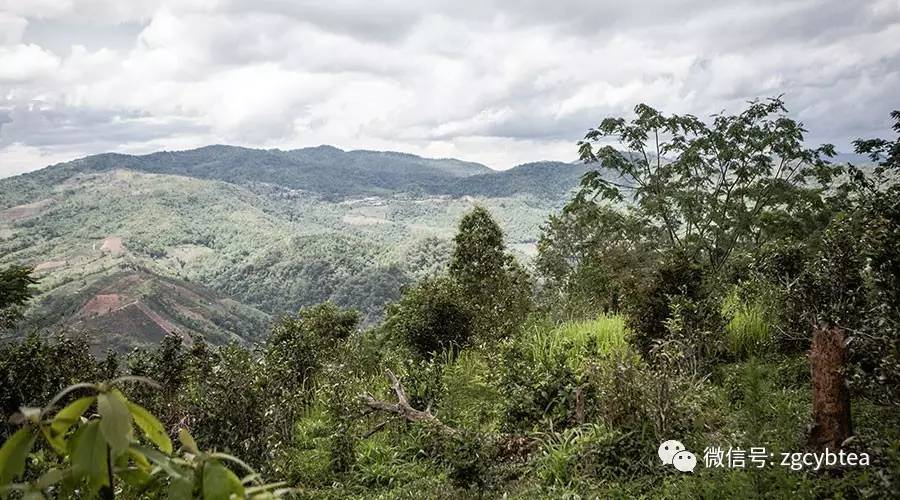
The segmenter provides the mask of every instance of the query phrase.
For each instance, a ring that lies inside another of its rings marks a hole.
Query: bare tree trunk
[[[810,445],[818,449],[839,449],[852,432],[849,392],[845,381],[843,372],[847,358],[844,329],[831,326],[820,325],[814,333],[809,357],[810,361],[812,384],[812,410],[814,423],[809,438]]]

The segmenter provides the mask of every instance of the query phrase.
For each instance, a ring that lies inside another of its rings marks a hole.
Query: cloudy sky
[[[390,149],[437,157],[459,157],[502,169],[537,159],[572,160],[584,131],[608,115],[626,115],[640,101],[666,111],[701,115],[738,110],[747,99],[784,94],[792,114],[807,125],[810,143],[832,142],[845,151],[854,137],[889,136],[888,111],[900,108],[900,0],[750,0],[746,1],[654,0],[635,2],[581,0],[447,0],[311,1],[297,0],[0,0],[0,177],[99,152],[143,153],[163,149],[183,149],[214,143],[285,149],[329,143],[345,149]]]

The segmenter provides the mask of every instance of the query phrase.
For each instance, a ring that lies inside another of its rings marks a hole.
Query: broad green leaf
[[[149,470],[152,466],[150,462],[146,456],[139,451],[133,448],[129,448],[128,454],[134,463],[136,465],[143,470]]]
[[[168,475],[171,477],[179,477],[185,474],[181,467],[174,463],[172,457],[161,453],[155,449],[144,447],[133,447],[136,451],[142,454],[153,463],[158,466]]]
[[[128,408],[135,422],[144,433],[150,441],[157,445],[161,451],[167,454],[172,454],[173,450],[171,441],[160,421],[148,411],[139,405],[126,400]]]
[[[91,486],[95,488],[108,485],[107,456],[107,444],[100,430],[100,423],[96,420],[88,423],[80,428],[73,436],[70,442],[71,450],[70,456],[72,463],[72,474],[77,478],[86,478]]]
[[[134,467],[130,467],[125,469],[117,469],[116,476],[126,483],[133,486],[138,487],[146,485],[152,476],[148,471]]]
[[[168,489],[168,498],[171,500],[191,500],[193,496],[193,485],[192,478],[186,477],[177,477],[172,478]]]
[[[196,455],[199,454],[199,449],[195,441],[189,432],[185,428],[180,428],[178,432],[179,438],[183,448],[187,451]]]
[[[56,450],[59,454],[64,455],[66,450],[64,438],[66,434],[72,426],[78,422],[86,410],[92,405],[95,400],[95,396],[90,396],[77,399],[59,411],[54,418],[49,428],[49,432],[45,432],[48,441]]]
[[[239,498],[243,497],[245,492],[244,487],[240,480],[233,472],[217,461],[209,461],[204,465],[203,472],[203,496],[204,500],[229,500],[232,494]]]
[[[5,485],[11,482],[17,477],[24,473],[25,466],[27,457],[35,441],[36,435],[30,427],[26,427],[21,429],[12,435],[0,448],[0,485]]]
[[[111,391],[97,395],[98,411],[101,417],[99,426],[103,436],[110,447],[113,456],[117,457],[129,447],[132,435],[132,417],[124,399],[118,391]]]

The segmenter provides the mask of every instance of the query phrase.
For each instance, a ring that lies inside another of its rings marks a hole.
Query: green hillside
[[[328,300],[361,310],[367,323],[381,318],[385,304],[398,300],[403,287],[443,269],[451,249],[450,239],[461,216],[475,204],[490,208],[504,228],[509,246],[525,264],[535,250],[540,226],[550,212],[560,207],[584,171],[584,166],[550,162],[525,165],[503,172],[491,171],[482,165],[454,160],[433,160],[400,153],[361,151],[346,152],[327,146],[290,151],[267,151],[212,145],[198,150],[137,156],[106,154],[89,157],[0,181],[0,265],[16,263],[35,266],[41,291],[22,330],[60,326],[107,331],[107,345],[121,349],[152,342],[161,332],[138,308],[85,321],[78,313],[99,295],[122,294],[152,306],[152,311],[184,335],[201,334],[218,343],[259,338],[269,318]],[[175,289],[199,287],[208,304],[232,300],[235,310],[222,315],[201,306],[193,316],[183,313],[190,308],[171,296]],[[122,285],[123,276],[143,285],[140,291],[131,290],[137,284]],[[120,285],[125,291],[108,291]]]

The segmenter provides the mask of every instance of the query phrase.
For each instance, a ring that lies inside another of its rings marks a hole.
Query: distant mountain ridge
[[[315,193],[327,199],[335,200],[368,196],[383,196],[396,194],[470,196],[523,193],[527,192],[544,197],[557,198],[573,187],[587,167],[559,162],[539,162],[526,164],[503,171],[495,171],[482,164],[454,159],[429,159],[406,153],[361,150],[347,151],[331,146],[322,146],[292,150],[266,150],[220,145],[214,145],[190,150],[133,155],[110,153],[94,155],[6,179],[0,179],[0,186],[12,186],[37,182],[55,184],[79,173],[110,171],[120,169],[223,181],[241,185],[264,184]],[[18,205],[27,200],[7,200],[6,207]]]

